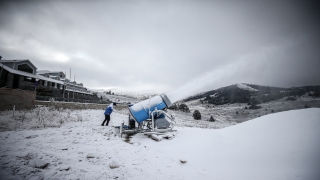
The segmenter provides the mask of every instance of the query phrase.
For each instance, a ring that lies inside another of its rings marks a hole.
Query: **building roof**
[[[37,70],[37,74],[43,74],[50,73],[50,71],[48,70]]]
[[[28,61],[33,65],[29,60],[0,60],[0,68],[1,67],[7,71],[13,74],[16,74],[32,78],[43,80],[56,83],[58,84],[62,84],[62,85],[66,84],[70,84],[71,85],[80,87],[80,86],[76,84],[76,85],[72,83],[62,82],[64,81],[57,80],[40,75],[41,74],[45,74],[49,72],[49,73],[51,72],[47,70],[43,70],[37,71],[37,73],[35,76],[34,74],[22,71],[13,69],[9,67],[2,63],[1,62],[9,62],[16,61],[14,62]],[[85,92],[76,90],[72,90],[79,93],[88,94],[92,95],[92,93],[90,92]],[[60,72],[64,73],[61,71],[52,71],[52,73]],[[69,80],[64,78],[63,80]],[[83,87],[81,88],[86,88],[84,87]],[[71,90],[72,89],[68,90],[71,91]],[[54,77],[56,77],[55,75]]]
[[[53,73],[61,73],[66,74],[62,71],[56,71],[42,70],[37,70],[37,74],[41,74],[48,73],[48,74]]]
[[[1,60],[0,61],[3,62],[19,62],[28,60],[29,61],[28,59],[12,60],[7,60],[3,59]]]
[[[64,75],[64,72],[62,71],[50,71],[50,73],[63,73]]]
[[[36,68],[38,68],[28,59],[17,59],[15,60],[0,60],[0,64],[2,62],[6,63],[7,62],[20,62],[27,61]]]
[[[7,66],[2,63],[1,64],[2,59],[0,62],[0,67],[4,67],[2,68],[13,74],[16,74],[32,78],[39,79],[52,82],[59,84],[64,84],[64,82],[62,81],[57,80],[45,77],[40,75],[36,75],[22,71],[18,70],[15,70]]]

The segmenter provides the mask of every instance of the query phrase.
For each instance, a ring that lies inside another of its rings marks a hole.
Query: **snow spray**
[[[161,110],[170,107],[172,103],[176,102],[188,96],[193,93],[195,93],[192,91],[197,89],[193,88],[189,88],[185,86],[184,86],[177,89],[166,94],[162,94],[143,101],[135,104],[129,107],[129,111],[132,117],[139,123],[140,123],[150,118],[149,112],[156,110],[154,109]],[[185,90],[188,89],[188,91]]]
[[[199,93],[199,90],[200,92],[202,87],[203,89],[203,86],[196,86],[195,83],[189,83],[179,88],[174,90],[167,93],[166,93],[168,98],[169,98],[172,104],[178,101],[188,97],[194,94]]]
[[[218,71],[216,73],[210,74],[198,79],[196,79],[183,86],[168,93],[159,95],[133,105],[133,106],[129,107],[129,111],[134,119],[139,123],[143,122],[149,118],[149,111],[154,111],[155,109],[160,110],[167,108],[172,104],[187,97],[200,92],[204,90],[204,87],[208,84],[209,80],[209,79],[218,82],[221,77],[222,72]]]

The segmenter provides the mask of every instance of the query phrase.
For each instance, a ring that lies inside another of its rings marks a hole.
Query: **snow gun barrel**
[[[150,116],[149,112],[151,112],[155,110],[155,109],[160,110],[162,110],[171,106],[171,103],[167,96],[165,94],[161,94],[161,95],[156,96],[138,103],[133,105],[134,106],[129,107],[129,110],[133,118],[139,123],[140,123],[150,118]]]

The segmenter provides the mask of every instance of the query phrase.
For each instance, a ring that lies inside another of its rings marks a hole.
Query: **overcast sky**
[[[262,85],[286,87],[309,85],[320,85],[320,36],[319,5],[302,1],[231,1],[92,1],[0,1],[0,55],[5,59],[29,59],[37,66],[38,70],[53,70],[66,71],[68,79],[72,68],[72,80],[76,74],[76,81],[81,82],[88,88],[116,87],[128,90],[147,91],[170,91],[183,87],[187,89],[194,88],[195,93],[237,83],[249,83]]]

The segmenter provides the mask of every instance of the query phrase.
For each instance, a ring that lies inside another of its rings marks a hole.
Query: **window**
[[[20,64],[19,66],[18,64],[17,70],[23,71],[26,72],[33,74],[34,70],[34,69],[27,64]]]
[[[32,78],[28,77],[24,77],[24,81],[31,82],[32,80]]]

